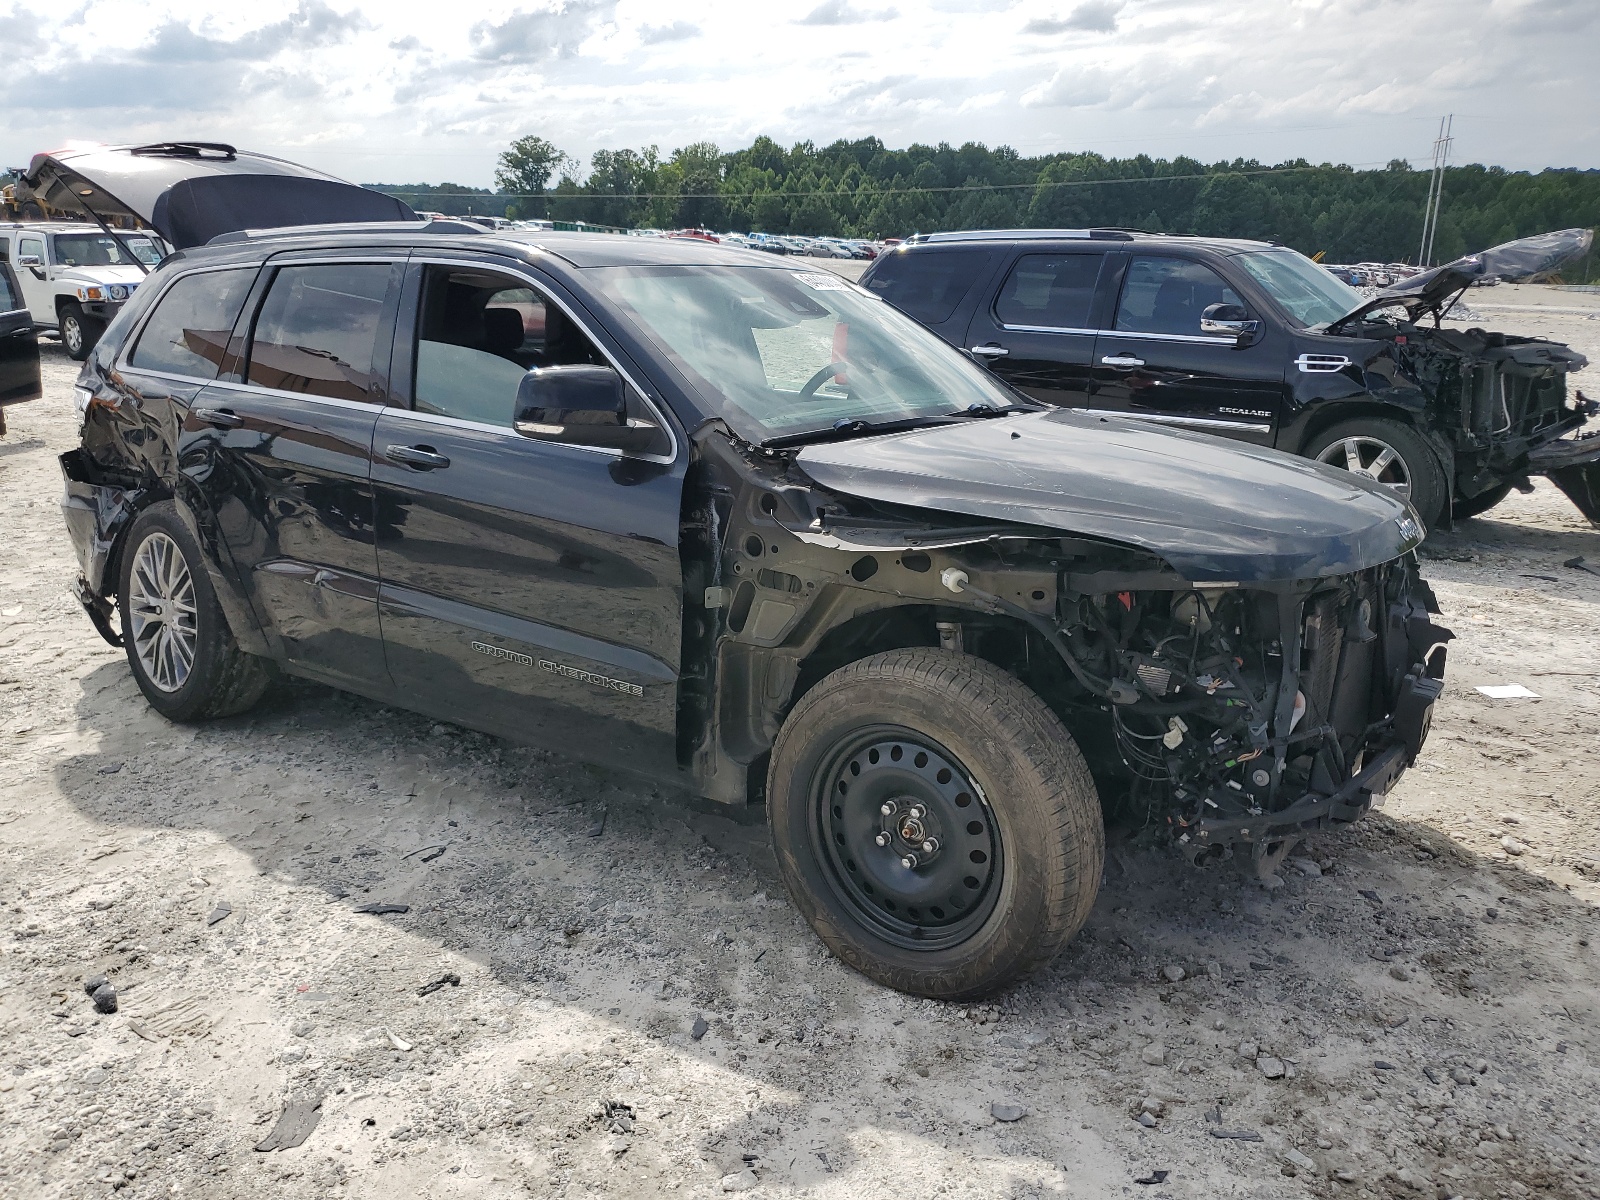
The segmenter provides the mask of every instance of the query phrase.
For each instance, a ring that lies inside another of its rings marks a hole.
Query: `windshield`
[[[165,254],[149,234],[121,234],[121,240],[127,247],[126,252],[115,238],[102,234],[75,234],[55,234],[54,241],[55,261],[58,265],[72,267],[132,265],[129,251],[147,266],[155,266]]]
[[[1235,256],[1232,261],[1243,267],[1273,298],[1285,311],[1303,327],[1326,325],[1348,314],[1366,301],[1362,295],[1298,252],[1286,248],[1268,251],[1248,252]]]
[[[840,421],[876,423],[955,415],[974,405],[1006,409],[1014,400],[1003,387],[946,343],[886,304],[831,273],[743,267],[600,267],[587,273],[608,297],[629,312],[649,339],[689,378],[736,431],[753,441],[830,429]]]

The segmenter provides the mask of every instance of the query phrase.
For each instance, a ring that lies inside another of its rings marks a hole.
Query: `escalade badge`
[[[640,697],[644,695],[642,686],[555,662],[541,659],[536,662],[541,671],[600,687],[626,695]],[[474,651],[493,658],[514,662],[524,666],[534,666],[535,660],[529,655],[474,640],[470,645]]]

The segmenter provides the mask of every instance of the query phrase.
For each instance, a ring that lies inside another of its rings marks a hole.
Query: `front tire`
[[[768,776],[768,816],[780,871],[792,900],[833,954],[866,976],[905,993],[953,1001],[975,1000],[1006,986],[1054,956],[1085,922],[1101,883],[1105,836],[1098,797],[1082,755],[1060,719],[1022,682],[986,661],[949,651],[916,648],[882,653],[836,670],[805,694],[779,731]]]
[[[1452,517],[1457,520],[1468,519],[1482,514],[1490,510],[1506,499],[1513,489],[1513,485],[1508,483],[1497,486],[1475,496],[1455,500],[1452,506]]]
[[[1390,487],[1409,501],[1426,528],[1434,527],[1443,510],[1447,492],[1444,472],[1435,454],[1410,426],[1395,420],[1373,417],[1345,421],[1321,433],[1306,447],[1305,456],[1326,464],[1345,469]]]
[[[97,319],[84,314],[80,306],[74,301],[62,305],[59,315],[59,327],[63,346],[70,358],[77,361],[84,361],[93,350],[104,330],[104,324]]]
[[[132,524],[122,557],[119,599],[124,647],[136,682],[153,708],[174,722],[191,722],[235,715],[251,708],[270,684],[273,673],[269,662],[239,650],[217,601],[195,537],[171,500],[147,508]]]

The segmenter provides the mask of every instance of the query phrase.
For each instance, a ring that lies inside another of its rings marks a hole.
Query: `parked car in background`
[[[1600,516],[1600,437],[1567,439],[1600,409],[1594,401],[1567,392],[1567,375],[1588,361],[1566,346],[1535,338],[1438,328],[1438,316],[1470,282],[1485,276],[1541,270],[1586,252],[1591,234],[1580,229],[1516,242],[1410,277],[1369,300],[1294,250],[1259,242],[1149,235],[1113,230],[1032,230],[937,234],[916,239],[872,263],[860,282],[980,359],[1009,383],[1043,402],[1211,433],[1297,453],[1386,484],[1408,499],[1425,524],[1483,513],[1534,474],[1547,474],[1594,520]]]
[[[178,247],[96,349],[80,378],[81,444],[63,456],[64,513],[80,562],[79,598],[102,635],[121,639],[134,681],[157,712],[187,722],[244,712],[282,670],[461,724],[638,772],[731,804],[765,801],[779,871],[796,905],[834,954],[877,981],[919,995],[966,1000],[995,992],[1054,955],[1088,918],[1105,854],[1099,790],[1132,787],[1195,862],[1243,851],[1269,874],[1307,830],[1360,818],[1421,752],[1444,667],[1443,631],[1412,554],[1423,534],[1404,503],[1382,486],[1266,450],[1031,403],[900,312],[830,272],[685,240],[485,232],[465,222],[395,222],[263,231],[237,211],[238,232]]]
[[[6,406],[38,398],[42,393],[39,355],[34,321],[24,299],[18,279],[10,264],[0,259],[0,436],[6,433]]]
[[[81,361],[145,276],[169,251],[162,239],[148,231],[121,230],[108,233],[88,222],[36,222],[0,225],[0,258],[11,262],[36,330],[58,332],[69,356]]]

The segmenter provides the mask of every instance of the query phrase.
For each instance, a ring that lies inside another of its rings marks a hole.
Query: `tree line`
[[[966,228],[1115,226],[1170,233],[1271,239],[1335,262],[1416,260],[1430,173],[1399,160],[1369,171],[1299,159],[1271,165],[1244,159],[1206,164],[1192,158],[1110,158],[1086,152],[1024,157],[1008,146],[919,144],[895,151],[876,138],[784,147],[764,135],[744,149],[726,152],[709,142],[691,144],[663,157],[657,147],[597,151],[585,167],[542,138],[530,135],[513,143],[500,157],[493,190],[457,186],[368,184],[424,210],[587,222],[622,227],[690,227],[874,238]],[[1531,173],[1474,164],[1447,168],[1434,261],[1443,261],[1518,237],[1560,228],[1600,226],[1600,170],[1552,169]],[[1568,279],[1600,278],[1592,256],[1567,272]]]

